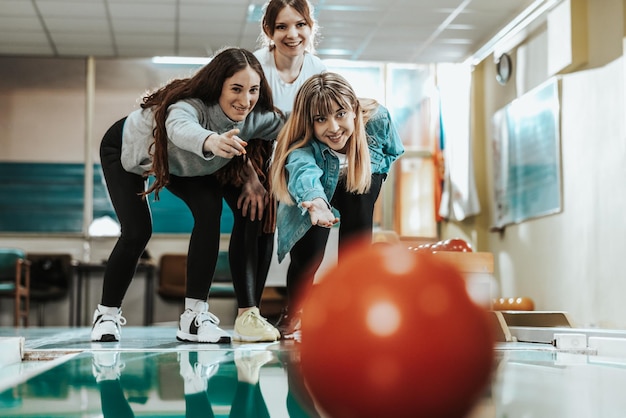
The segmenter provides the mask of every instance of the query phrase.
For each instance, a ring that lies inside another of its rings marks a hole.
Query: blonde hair
[[[371,165],[367,139],[364,127],[363,114],[359,100],[347,80],[339,74],[331,72],[325,72],[310,77],[300,88],[296,96],[292,113],[277,137],[277,144],[270,172],[272,191],[279,201],[289,204],[294,203],[287,187],[287,174],[285,168],[288,157],[294,150],[304,147],[312,141],[316,140],[314,132],[314,118],[319,115],[328,115],[334,113],[334,106],[353,111],[355,115],[355,129],[348,141],[346,154],[348,165],[346,176],[346,187],[349,192],[361,194],[368,192],[371,182]]]
[[[359,98],[359,103],[360,103],[363,115],[363,120],[364,126],[368,122],[371,117],[375,114],[379,107],[379,102],[374,99],[370,98]]]

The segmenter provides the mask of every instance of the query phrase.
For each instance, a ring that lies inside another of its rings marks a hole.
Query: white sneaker
[[[126,325],[126,320],[122,315],[121,309],[115,308],[105,307],[99,304],[93,315],[93,324],[91,332],[91,341],[102,342],[116,342],[120,340],[121,330],[121,326]]]
[[[104,380],[115,380],[120,378],[121,372],[126,365],[119,360],[120,353],[115,351],[99,351],[93,352],[92,367],[92,372],[98,383]]]
[[[186,380],[190,380],[199,377],[204,379],[208,379],[215,375],[219,369],[221,363],[227,361],[227,356],[221,351],[182,351],[178,353],[178,358],[180,369],[180,375]]]
[[[204,302],[197,305],[198,310],[186,309],[180,316],[179,328],[176,336],[178,340],[189,342],[212,343],[229,343],[231,340],[230,335],[219,327],[219,319],[213,314],[208,311],[208,303]]]
[[[196,360],[196,352],[191,353],[187,351],[178,352],[179,371],[184,383],[184,394],[191,394],[206,391],[207,387],[207,377],[205,377],[205,373],[202,368]]]
[[[234,334],[233,339],[238,341],[253,342],[272,342],[281,337],[279,331],[260,315],[259,309],[257,307],[253,307],[240,315],[236,318],[234,328]]]

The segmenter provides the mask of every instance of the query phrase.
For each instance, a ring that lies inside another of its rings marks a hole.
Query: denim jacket
[[[301,202],[310,201],[319,197],[329,203],[333,196],[338,183],[340,167],[338,158],[331,152],[329,147],[320,141],[312,140],[309,144],[299,149],[295,150],[289,155],[285,168],[287,172],[287,186],[295,204],[290,206],[279,201],[277,213],[277,253],[279,262],[283,260],[285,256],[291,249],[304,235],[312,225],[307,210],[301,207]],[[377,111],[369,120],[365,126],[370,153],[372,173],[386,174],[395,160],[405,152],[398,133],[388,111],[384,106],[380,105]],[[338,210],[331,208],[335,215],[339,216]]]
[[[371,165],[372,173],[387,174],[393,162],[405,152],[404,147],[396,128],[386,107],[379,105],[376,112],[365,125],[365,129],[368,139],[368,145],[370,152]]]
[[[322,198],[328,203],[333,195],[339,179],[340,165],[339,160],[331,151],[327,145],[317,140],[312,140],[304,147],[294,150],[288,157],[285,167],[287,174],[287,187],[295,203],[291,205],[279,202],[277,212],[277,253],[279,262],[283,260],[285,256],[291,249],[305,234],[312,225],[307,209],[301,207],[303,201],[310,201],[316,198]],[[332,209],[335,215],[339,215],[336,209]]]

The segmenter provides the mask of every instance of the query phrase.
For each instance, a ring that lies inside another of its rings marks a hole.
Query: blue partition
[[[79,163],[0,162],[0,232],[25,233],[82,233],[84,202],[84,165]],[[155,202],[150,198],[153,217],[154,233],[190,233],[193,225],[193,219],[189,210],[183,202],[168,191],[164,189],[160,194],[160,200]],[[100,165],[95,163],[93,179],[94,183],[93,194],[93,218],[108,216],[116,219],[103,179]],[[221,226],[222,233],[230,233],[233,223],[233,215],[228,206],[224,204]]]

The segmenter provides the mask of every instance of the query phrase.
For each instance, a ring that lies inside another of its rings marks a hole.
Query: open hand
[[[330,209],[328,205],[324,199],[320,198],[316,198],[311,201],[306,201],[302,202],[302,207],[308,210],[312,225],[315,225],[329,228],[336,224],[339,220]]]

